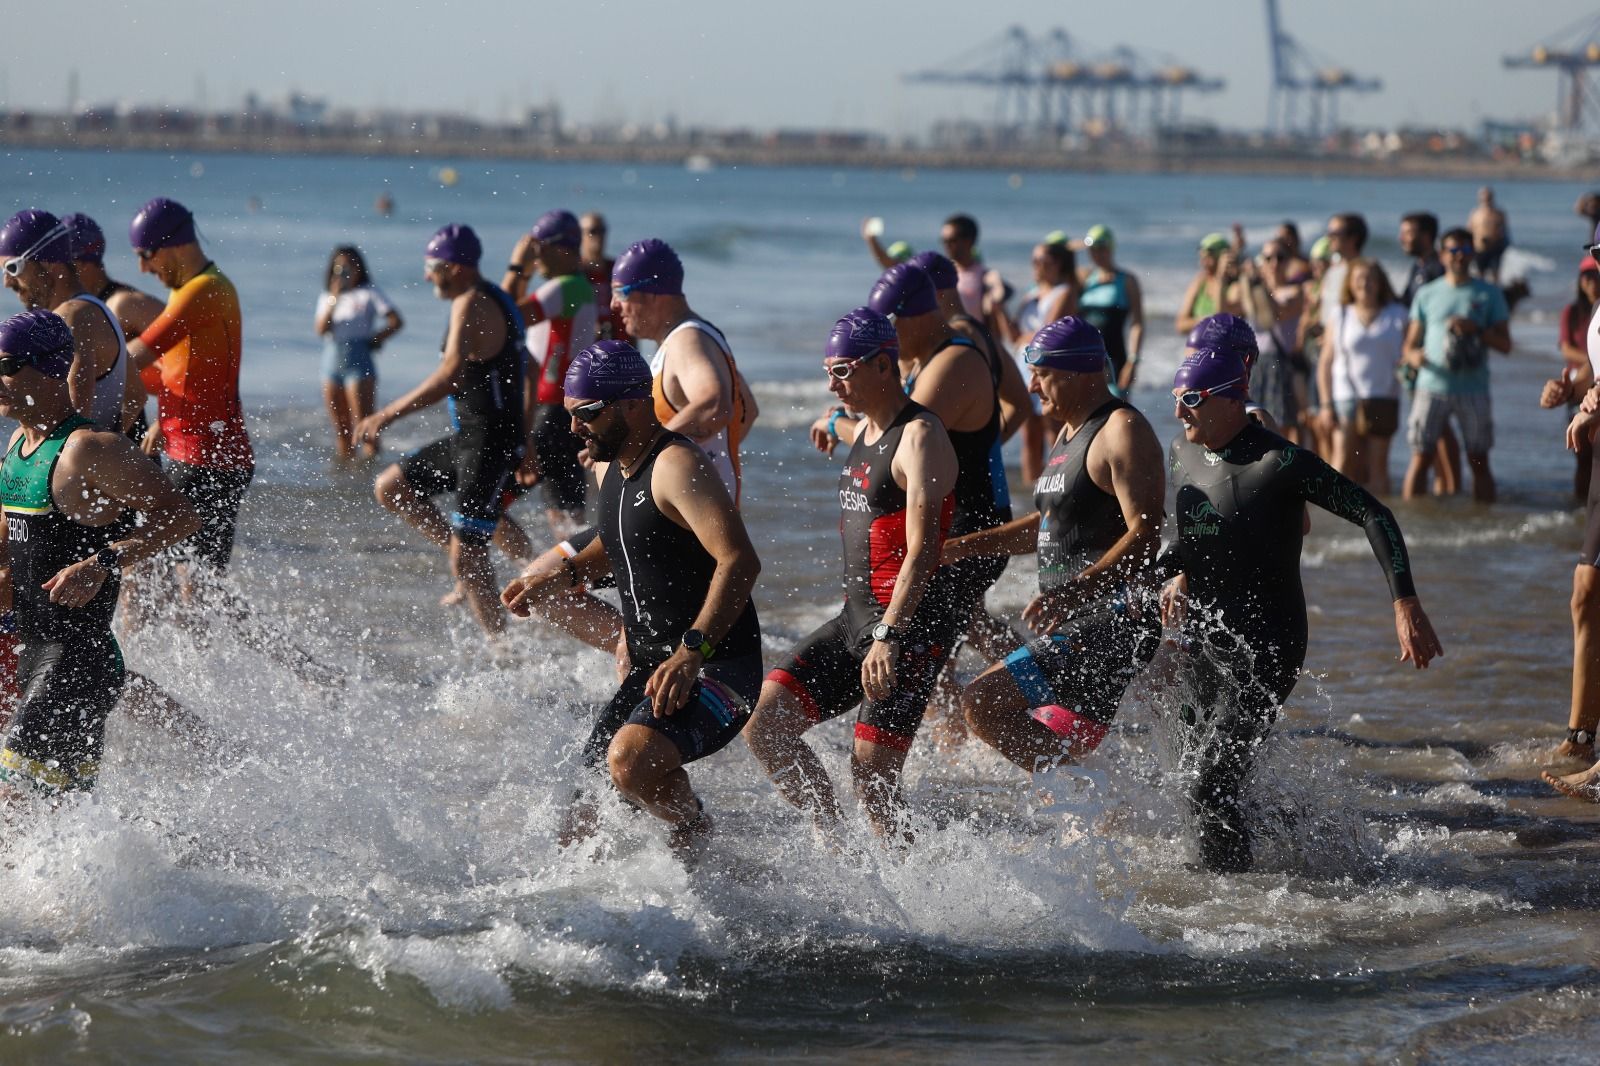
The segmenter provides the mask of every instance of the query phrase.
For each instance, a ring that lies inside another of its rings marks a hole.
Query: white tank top
[[[1600,304],[1597,305],[1587,327],[1586,340],[1587,352],[1591,368],[1595,375],[1597,381],[1600,381]]]
[[[740,474],[737,457],[737,450],[732,440],[732,418],[730,423],[711,437],[695,441],[721,477],[730,496],[737,505],[740,497]],[[664,371],[666,345],[673,335],[686,328],[693,328],[707,335],[726,355],[731,377],[734,369],[731,346],[722,333],[709,323],[691,317],[673,328],[657,346],[650,358],[650,368],[658,383],[658,389],[664,397],[664,389],[659,383]],[[738,387],[736,378],[731,385],[736,391]]]
[[[95,380],[89,417],[95,423],[114,432],[122,432],[122,414],[126,388],[128,353],[125,335],[117,318],[108,306],[96,296],[83,292],[73,298],[91,303],[100,309],[110,323],[117,340],[117,355],[113,366]]]

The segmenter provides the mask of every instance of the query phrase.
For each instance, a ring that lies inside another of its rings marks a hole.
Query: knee
[[[1593,624],[1600,617],[1600,573],[1594,566],[1580,565],[1575,569],[1570,607],[1574,621]]]
[[[391,512],[399,509],[402,497],[411,491],[402,471],[398,465],[391,465],[378,475],[374,483],[374,494],[378,503]]]
[[[786,690],[780,685],[770,681],[764,683],[757,704],[743,732],[752,753],[761,761],[777,756],[784,745],[795,742],[809,727],[811,722],[791,706]]]
[[[450,566],[453,576],[460,578],[479,573],[488,560],[488,549],[486,544],[475,540],[469,541],[465,540],[458,534],[452,534],[449,551]]]
[[[637,750],[626,744],[614,740],[607,752],[606,759],[607,768],[611,781],[618,791],[631,798],[638,796],[647,783],[647,775]]]

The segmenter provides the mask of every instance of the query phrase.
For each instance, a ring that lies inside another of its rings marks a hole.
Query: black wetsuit
[[[1126,686],[1153,658],[1160,639],[1159,610],[1126,587],[1094,603],[1082,604],[1057,632],[1016,651],[1006,659],[1007,670],[1032,708],[1054,704],[1102,726],[1115,715]],[[1087,458],[1092,442],[1113,415],[1132,406],[1114,398],[1095,410],[1071,437],[1052,446],[1036,488],[1035,501],[1040,514],[1037,552],[1040,592],[1047,592],[1065,585],[1104,555],[1129,532],[1118,499],[1095,484],[1088,471]]]
[[[487,360],[465,360],[448,402],[454,433],[423,447],[402,460],[401,469],[408,484],[426,497],[455,491],[458,505],[449,518],[453,533],[462,543],[485,544],[491,539],[502,513],[514,494],[514,476],[526,449],[524,417],[524,383],[528,359],[521,315],[508,295],[487,281],[479,280],[476,291],[490,296],[505,316],[506,338],[499,351]]]
[[[631,667],[627,677],[600,716],[583,749],[587,764],[600,764],[614,735],[626,723],[640,724],[661,732],[677,745],[685,764],[719,750],[740,733],[758,696],[762,676],[759,620],[753,602],[748,601],[730,630],[716,646],[685,707],[671,715],[655,718],[643,690],[656,668],[676,651],[704,605],[717,563],[694,534],[659,511],[650,485],[654,464],[664,451],[675,446],[698,450],[687,437],[663,430],[653,447],[623,476],[620,463],[612,462],[599,488],[598,532],[617,582]],[[717,476],[707,464],[707,476]]]
[[[907,495],[895,482],[891,467],[907,425],[920,416],[938,420],[920,404],[910,400],[878,439],[868,442],[863,428],[851,449],[839,482],[845,604],[841,612],[804,639],[767,678],[791,691],[814,724],[832,719],[861,704],[854,736],[861,740],[908,751],[941,668],[964,619],[950,610],[953,592],[949,566],[936,571],[910,619],[899,619],[900,642],[894,690],[883,701],[864,701],[860,667],[873,642],[871,631],[882,619],[907,556]],[[955,508],[953,494],[944,498],[939,517],[940,535],[950,528]]]
[[[981,429],[968,431],[945,428],[957,458],[958,469],[954,492],[954,512],[949,534],[953,537],[988,529],[1011,520],[1012,512],[1001,447],[999,393],[1001,370],[992,353],[960,336],[950,338],[929,357],[929,363],[950,348],[972,348],[984,359],[989,371],[992,393],[989,418]],[[948,609],[958,615],[956,636],[964,631],[973,615],[982,608],[985,594],[999,578],[1009,562],[1008,558],[972,557],[941,568],[941,595],[948,595]],[[905,384],[908,395],[912,390],[914,377]]]
[[[0,501],[5,507],[14,616],[20,641],[18,673],[21,698],[0,755],[0,779],[49,791],[89,789],[93,785],[103,747],[105,719],[120,694],[125,678],[123,659],[111,629],[120,583],[118,573],[110,575],[87,605],[72,609],[52,602],[42,585],[65,567],[88,558],[118,539],[125,537],[134,519],[130,513],[102,527],[79,525],[57,508],[49,485],[62,448],[74,431],[95,426],[73,413],[32,454],[23,454],[24,438],[20,433],[0,467]]]
[[[1171,449],[1179,539],[1161,556],[1160,571],[1186,575],[1189,601],[1184,629],[1190,651],[1184,665],[1184,718],[1197,740],[1198,774],[1191,799],[1198,819],[1202,859],[1212,870],[1247,870],[1251,861],[1250,833],[1240,807],[1240,790],[1257,748],[1298,679],[1307,648],[1307,615],[1300,573],[1304,504],[1310,502],[1352,523],[1363,526],[1396,600],[1415,594],[1408,554],[1392,513],[1372,495],[1311,453],[1252,423],[1217,453],[1179,437]]]

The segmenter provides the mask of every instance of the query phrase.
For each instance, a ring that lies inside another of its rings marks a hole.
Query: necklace
[[[659,427],[643,447],[631,460],[625,461],[619,458],[618,463],[625,480],[630,477],[637,464],[650,453],[656,442],[665,431],[664,427]]]

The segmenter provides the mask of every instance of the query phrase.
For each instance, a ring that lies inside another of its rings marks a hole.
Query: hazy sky
[[[1251,128],[1264,123],[1268,64],[1263,5],[1255,0],[1027,0],[1015,3],[818,0],[787,4],[742,0],[562,0],[387,2],[176,0],[78,0],[60,5],[22,5],[6,0],[8,46],[0,52],[0,99],[10,107],[64,107],[70,70],[76,69],[84,102],[157,101],[232,107],[250,88],[272,100],[293,88],[343,104],[467,110],[489,118],[517,115],[526,103],[557,97],[571,119],[655,120],[672,113],[685,122],[763,127],[828,125],[915,133],[940,116],[988,117],[993,111],[989,93],[901,84],[900,75],[959,55],[1017,23],[1040,36],[1057,24],[1096,51],[1124,43],[1176,58],[1229,82],[1224,92],[1187,101],[1185,115]],[[1505,71],[1501,53],[1525,50],[1585,16],[1600,17],[1595,0],[1281,0],[1286,27],[1302,42],[1357,72],[1383,78],[1383,93],[1348,99],[1342,113],[1351,123],[1473,125],[1482,117],[1529,118],[1554,110],[1555,73]]]

